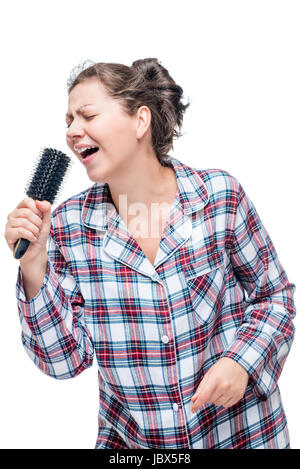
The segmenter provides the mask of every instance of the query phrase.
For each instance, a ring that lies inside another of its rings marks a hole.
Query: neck
[[[126,165],[126,170],[115,177],[113,181],[108,181],[108,183],[112,199],[118,212],[124,210],[123,202],[126,198],[127,209],[132,204],[138,203],[143,204],[147,207],[150,207],[151,203],[172,202],[177,190],[177,182],[175,172],[172,168],[162,166],[153,152],[148,154],[131,159],[129,164]]]

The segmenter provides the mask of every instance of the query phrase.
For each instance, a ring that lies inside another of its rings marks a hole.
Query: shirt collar
[[[174,157],[170,157],[168,161],[172,164],[177,178],[177,198],[182,207],[184,213],[188,215],[192,213],[200,210],[208,203],[209,197],[209,192],[203,180],[200,175],[200,171],[192,168],[184,164]],[[82,221],[87,227],[102,230],[107,230],[109,223],[118,215],[116,209],[112,200],[108,184],[96,182],[88,191],[83,204],[82,213]]]

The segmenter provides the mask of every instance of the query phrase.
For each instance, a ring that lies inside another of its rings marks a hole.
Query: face
[[[101,82],[94,77],[76,85],[70,93],[66,118],[68,129],[66,135],[66,140],[69,147],[86,168],[89,177],[92,181],[107,182],[117,173],[121,174],[129,165],[139,148],[138,141],[149,127],[149,116],[147,117],[148,108],[142,107],[135,116],[129,116],[121,106],[119,102],[109,96]]]

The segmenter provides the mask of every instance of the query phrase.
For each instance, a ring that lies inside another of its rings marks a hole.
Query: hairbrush
[[[71,165],[71,159],[64,153],[55,149],[49,148],[45,148],[41,152],[28,181],[25,187],[25,192],[27,196],[32,198],[32,199],[41,201],[45,200],[53,204],[60,192],[62,187],[62,182]],[[21,237],[15,244],[13,254],[14,258],[19,259],[24,255],[30,243],[30,241]]]

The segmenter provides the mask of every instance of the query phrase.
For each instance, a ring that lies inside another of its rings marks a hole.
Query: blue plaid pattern
[[[57,379],[73,378],[91,365],[95,354],[98,365],[100,405],[99,410],[99,431],[95,448],[211,448],[289,448],[289,437],[286,419],[277,383],[294,337],[293,319],[295,315],[293,297],[295,285],[289,282],[272,243],[251,201],[238,181],[226,171],[218,169],[194,169],[173,158],[169,158],[177,177],[178,190],[159,247],[154,266],[148,260],[118,214],[112,201],[108,185],[99,183],[60,204],[53,212],[48,246],[49,260],[43,286],[34,298],[27,302],[24,290],[21,269],[18,273],[16,293],[24,347],[33,362],[45,373]],[[209,404],[193,415],[191,399],[206,371],[223,356],[232,358],[245,368],[249,375],[249,381],[244,397],[230,408]]]

